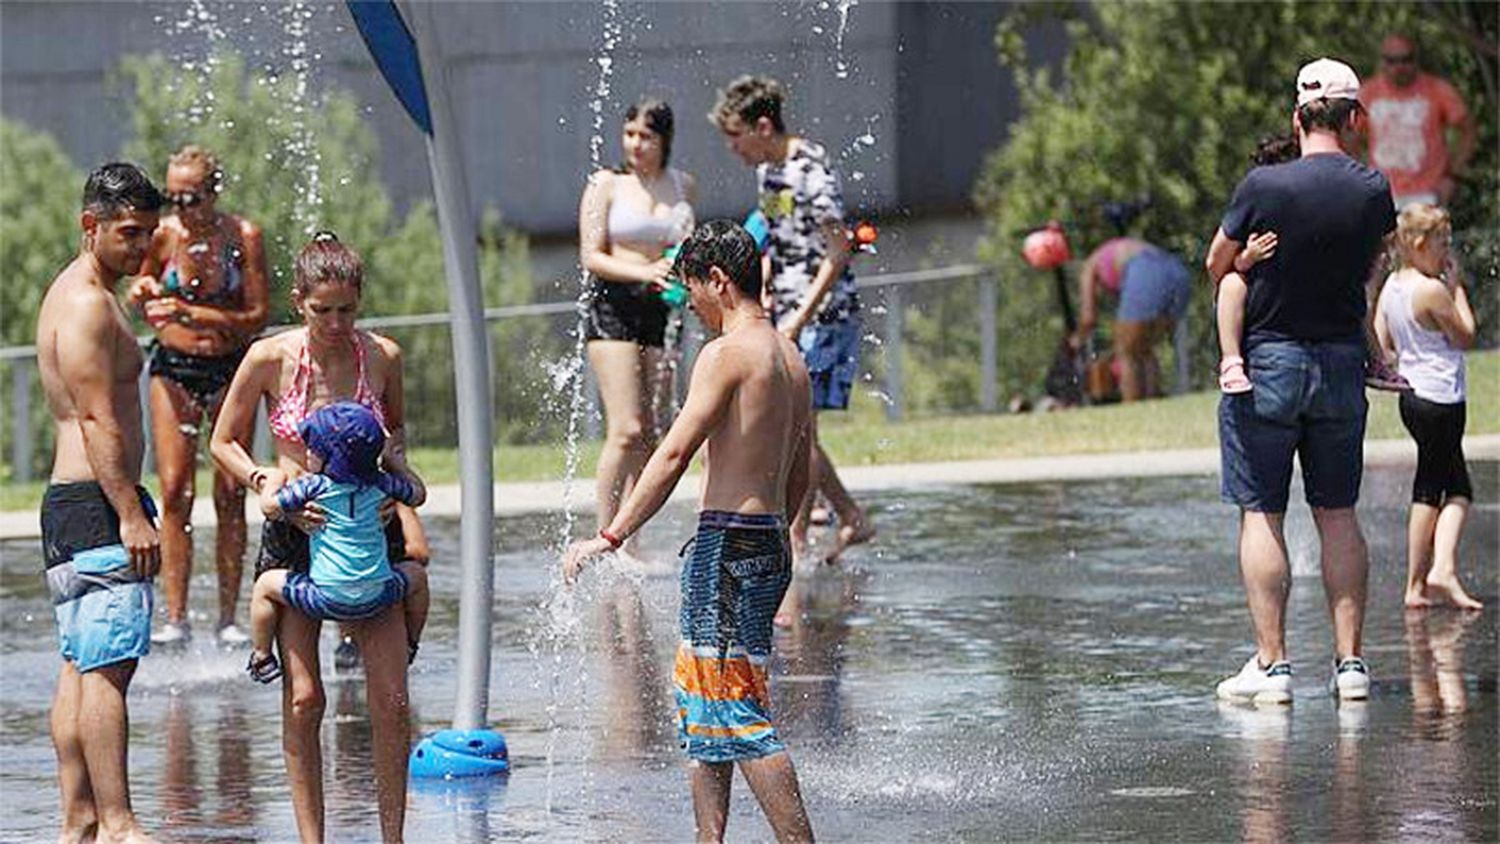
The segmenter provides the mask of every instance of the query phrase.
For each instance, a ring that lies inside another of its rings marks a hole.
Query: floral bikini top
[[[297,368],[292,384],[275,403],[268,417],[268,424],[275,437],[286,442],[301,444],[302,440],[298,427],[314,410],[308,406],[312,379],[312,368],[308,344],[304,341],[299,354]],[[366,342],[363,332],[356,332],[353,339],[356,367],[356,385],[352,400],[368,408],[376,417],[383,429],[387,429],[384,402],[370,386],[367,376],[367,361]]]

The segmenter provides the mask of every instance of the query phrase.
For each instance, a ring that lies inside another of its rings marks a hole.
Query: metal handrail
[[[940,268],[869,275],[856,279],[861,289],[954,280],[979,276],[990,269],[981,264],[963,264]],[[576,311],[579,306],[574,300],[492,307],[484,310],[485,321],[496,321],[511,318],[557,315]],[[450,318],[449,312],[443,311],[418,314],[369,317],[357,321],[357,326],[368,329],[422,327],[446,324]],[[35,345],[0,347],[0,361],[35,357]],[[295,325],[267,326],[261,333],[267,335],[293,329]],[[145,347],[153,338],[153,334],[136,337],[138,343]]]
[[[857,283],[861,289],[885,288],[883,308],[872,308],[869,312],[880,334],[885,356],[882,393],[888,420],[900,420],[904,412],[904,379],[900,361],[905,325],[905,287],[915,284],[968,279],[979,280],[977,307],[981,336],[980,372],[981,380],[980,410],[991,412],[997,410],[998,336],[996,322],[998,280],[990,266],[972,263],[945,267],[862,276]],[[11,362],[12,435],[10,444],[16,480],[28,481],[33,440],[30,424],[36,346],[0,347],[0,362]],[[512,318],[561,315],[577,312],[581,304],[576,299],[495,307],[484,310],[485,321],[501,321]],[[447,325],[451,318],[446,311],[418,314],[368,317],[356,323],[366,329],[413,328]],[[262,330],[261,337],[292,329],[296,325],[275,325]],[[690,358],[697,343],[691,333],[686,339],[684,358]],[[154,339],[149,335],[136,338],[144,346]],[[142,372],[143,395],[149,377]],[[258,440],[265,432],[257,430]]]

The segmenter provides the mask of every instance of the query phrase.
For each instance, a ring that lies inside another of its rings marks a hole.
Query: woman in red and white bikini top
[[[297,428],[311,411],[338,400],[354,400],[372,409],[390,435],[382,468],[393,473],[405,472],[403,440],[404,404],[401,351],[395,341],[356,329],[363,266],[357,254],[329,234],[319,234],[296,257],[293,301],[305,326],[252,343],[229,387],[210,443],[217,466],[257,493],[308,471],[307,453]],[[286,764],[297,774],[289,777],[300,836],[305,840],[322,840],[321,769],[307,761],[318,757],[321,708],[309,702],[324,700],[318,658],[319,622],[293,610],[280,614],[277,634],[285,656],[283,723]],[[404,806],[403,782],[407,745],[404,728],[393,731],[383,725],[409,723],[406,702],[406,635],[399,610],[347,625],[363,653],[376,750],[374,756],[383,825],[399,825]],[[304,532],[316,529],[322,515],[304,510],[294,517],[265,524],[257,570],[306,566],[308,542]],[[274,466],[258,466],[249,452],[257,408],[263,399],[270,402],[277,458]],[[406,533],[404,559],[417,558],[410,535],[421,527],[410,509],[398,513],[401,532],[391,527],[396,542]]]
[[[226,396],[212,444],[216,460],[251,489],[271,469],[282,471],[289,479],[308,471],[298,425],[320,406],[349,399],[370,408],[386,429],[391,443],[386,460],[387,471],[404,470],[403,428],[404,414],[400,348],[393,340],[355,328],[363,269],[356,253],[325,233],[306,246],[298,258],[292,299],[305,327],[265,338],[252,345]],[[256,409],[262,398],[270,400],[269,425],[275,437],[277,464],[273,467],[257,467],[248,451]]]
[[[315,410],[310,401],[313,385],[313,370],[310,350],[311,344],[304,336],[291,383],[274,404],[268,418],[268,425],[278,440],[303,445],[299,426]],[[368,375],[366,345],[377,342],[369,335],[356,331],[351,339],[355,363],[355,386],[351,400],[371,410],[389,436],[384,400],[372,389]]]

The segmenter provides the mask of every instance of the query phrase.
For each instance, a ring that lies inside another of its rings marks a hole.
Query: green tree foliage
[[[0,227],[0,346],[22,346],[34,343],[35,315],[48,283],[77,253],[79,238],[78,218],[84,177],[53,138],[13,121],[0,119],[0,219],[6,221]],[[34,402],[28,419],[36,447],[32,472],[40,472],[51,442],[44,405]],[[16,426],[11,401],[0,402],[0,432],[4,432],[5,460],[0,463],[0,478],[13,477],[14,469],[9,466],[10,438],[15,436]],[[16,377],[28,377],[35,389],[35,371],[28,361],[0,361],[0,380],[8,389]],[[28,367],[23,375],[17,366]]]
[[[120,74],[134,101],[130,112],[136,134],[126,153],[163,176],[168,156],[187,142],[203,146],[218,154],[227,179],[221,205],[264,226],[280,318],[288,317],[292,258],[313,231],[329,228],[362,253],[367,268],[361,311],[364,316],[441,312],[448,306],[443,256],[435,212],[430,202],[417,203],[399,220],[381,181],[378,146],[351,94],[327,90],[312,104],[297,98],[295,79],[248,74],[242,57],[226,52],[197,67],[178,67],[160,56],[127,58]],[[532,441],[552,433],[542,411],[547,395],[536,387],[539,357],[562,355],[564,340],[548,336],[545,319],[509,319],[492,327],[491,339],[512,353],[492,355],[497,430],[507,441]],[[409,327],[384,330],[405,348],[409,438],[421,446],[455,442],[451,339],[443,327]],[[502,226],[497,214],[489,214],[481,228],[480,272],[486,306],[530,303],[533,289],[526,239]]]
[[[1018,255],[1023,234],[1052,218],[1066,222],[1076,259],[1116,232],[1101,212],[1102,203],[1148,196],[1151,203],[1129,231],[1176,252],[1197,272],[1209,239],[1259,137],[1289,129],[1295,74],[1302,63],[1321,56],[1342,57],[1363,74],[1373,73],[1382,34],[1401,30],[1417,39],[1425,68],[1451,80],[1481,123],[1479,150],[1454,216],[1470,248],[1470,267],[1492,299],[1496,269],[1493,236],[1500,214],[1494,202],[1500,183],[1497,154],[1495,63],[1497,6],[1486,4],[1257,2],[1255,3],[1117,2],[1021,5],[1000,25],[996,41],[1001,60],[1015,71],[1024,111],[1005,144],[991,156],[976,187],[976,198],[991,226],[981,254],[1001,271],[1002,384],[1006,390],[1035,393],[1063,328],[1048,276],[1026,267]],[[1028,68],[1020,34],[1043,17],[1064,20],[1072,46],[1061,68]],[[1214,350],[1211,291],[1206,279],[1196,285],[1189,317],[1197,381],[1207,382]]]
[[[122,157],[142,163],[157,180],[163,179],[169,155],[188,142],[208,148],[218,156],[227,177],[219,207],[253,220],[264,228],[273,286],[273,323],[290,319],[291,259],[315,229],[331,229],[360,252],[366,263],[363,317],[446,311],[447,293],[441,244],[433,206],[423,201],[398,216],[380,178],[379,149],[352,95],[329,89],[308,103],[296,98],[294,80],[250,73],[240,55],[225,52],[198,66],[182,66],[157,55],[125,58],[114,76],[134,129]],[[0,229],[0,330],[5,346],[30,344],[38,304],[48,282],[76,252],[78,203],[84,177],[52,138],[8,121],[0,121],[0,211],[7,223]],[[544,364],[572,350],[560,324],[530,317],[491,323],[496,433],[508,442],[538,441],[555,435],[562,422]],[[445,326],[393,328],[385,331],[405,347],[410,437],[417,445],[446,445],[455,442],[452,348]],[[480,273],[486,307],[531,303],[534,296],[527,242],[491,213],[481,225]],[[44,458],[50,430],[37,392],[32,429]],[[0,402],[0,431],[11,432],[9,402]],[[9,448],[0,457],[0,473],[9,473]],[[8,387],[10,368],[0,363],[0,377]]]
[[[30,345],[34,339],[34,316],[49,281],[77,254],[79,238],[78,220],[84,177],[53,138],[7,119],[0,119],[0,219],[6,221],[0,227],[0,340],[0,345]]]

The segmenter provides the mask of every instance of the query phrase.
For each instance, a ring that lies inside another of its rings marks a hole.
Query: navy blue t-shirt
[[[1362,341],[1366,308],[1365,283],[1385,237],[1395,226],[1395,214],[1388,180],[1381,173],[1343,154],[1310,154],[1295,161],[1252,169],[1237,188],[1221,224],[1227,237],[1244,244],[1252,233],[1277,232],[1278,242],[1274,256],[1255,265],[1250,272],[1244,343],[1247,348],[1266,340],[1329,341]]]

